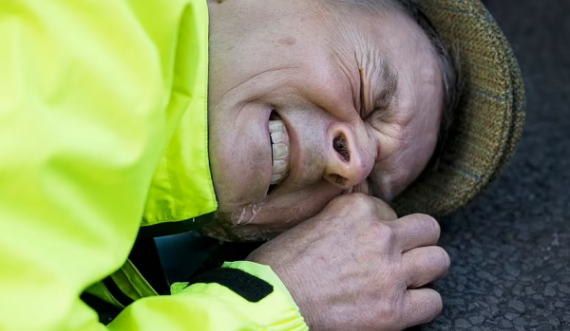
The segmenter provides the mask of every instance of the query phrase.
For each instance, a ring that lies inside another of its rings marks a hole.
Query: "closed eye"
[[[359,108],[360,116],[363,120],[364,119],[366,115],[366,109],[364,93],[364,89],[363,72],[363,68],[359,66],[360,89],[360,110]]]

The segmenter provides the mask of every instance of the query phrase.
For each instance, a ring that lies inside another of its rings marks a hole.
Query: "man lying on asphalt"
[[[445,275],[450,263],[446,252],[436,245],[441,230],[432,216],[448,213],[475,197],[509,159],[522,124],[520,84],[510,49],[479,1],[339,0],[283,0],[59,1],[41,2],[21,0],[1,4],[0,31],[4,45],[0,57],[0,248],[0,330],[101,330],[95,311],[106,305],[123,310],[106,328],[113,330],[307,330],[397,330],[432,320],[443,307],[437,291],[424,286]],[[231,241],[270,240],[242,261],[232,262],[163,291],[159,268],[151,267],[157,251],[139,245],[147,238],[194,230],[215,238]],[[461,94],[457,62],[464,67],[467,93]]]

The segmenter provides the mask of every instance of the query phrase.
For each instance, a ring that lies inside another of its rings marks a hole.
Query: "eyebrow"
[[[394,106],[395,100],[398,93],[398,74],[394,67],[389,64],[386,60],[382,60],[380,64],[380,68],[378,76],[375,81],[378,86],[371,86],[370,89],[377,89],[377,91],[373,97],[373,107],[372,112],[367,116],[372,116],[374,121],[386,122],[390,122],[397,113],[397,107]]]

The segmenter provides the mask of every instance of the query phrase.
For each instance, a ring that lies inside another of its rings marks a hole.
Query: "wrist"
[[[304,272],[300,272],[286,266],[285,264],[278,261],[269,262],[264,260],[262,256],[258,255],[254,252],[246,259],[257,264],[268,266],[278,277],[298,307],[307,324],[313,329],[315,325],[319,325],[319,317],[318,308],[323,305],[319,303],[321,297],[316,297],[317,293],[311,289],[319,288],[321,284],[309,281],[309,277],[303,276],[312,273],[309,269]]]

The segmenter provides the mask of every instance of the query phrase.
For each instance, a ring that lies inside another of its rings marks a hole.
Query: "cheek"
[[[209,79],[210,95],[214,101],[222,97],[229,91],[248,81],[257,79],[258,76],[267,74],[277,70],[287,69],[294,66],[300,57],[297,45],[283,45],[278,42],[283,38],[282,34],[260,31],[254,31],[249,35],[240,36],[235,40],[224,40],[224,43],[219,42],[210,46],[210,64],[209,71],[210,75]]]
[[[316,215],[335,197],[339,196],[343,191],[338,189],[327,183],[323,182],[306,188],[301,191],[297,191],[282,195],[268,201],[264,208],[253,223],[270,228],[289,228],[303,221]]]
[[[443,93],[441,81],[433,70],[429,69],[424,69],[416,84],[416,88],[414,92],[415,97],[409,108],[409,122],[405,130],[406,136],[402,143],[405,150],[403,158],[411,165],[410,170],[410,177],[414,180],[425,167],[429,161],[436,147],[440,127],[440,123],[442,112],[442,93]]]
[[[439,112],[429,112],[418,110],[415,114],[405,125],[401,125],[397,131],[401,134],[392,136],[385,134],[380,134],[380,139],[379,148],[382,153],[373,171],[373,177],[375,184],[374,189],[385,199],[390,200],[395,197],[411,184],[417,178],[427,165],[434,151],[437,141],[439,126]]]
[[[437,142],[439,127],[439,115],[435,113],[432,118],[428,118],[428,113],[416,122],[419,124],[414,127],[405,141],[405,145],[399,159],[400,168],[405,169],[398,180],[400,189],[400,192],[409,185],[418,177],[428,164],[435,149]]]

